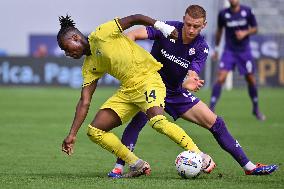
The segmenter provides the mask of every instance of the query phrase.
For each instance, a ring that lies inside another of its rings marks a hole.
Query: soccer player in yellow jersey
[[[138,25],[152,26],[161,31],[164,36],[176,39],[178,35],[177,31],[174,27],[146,16],[137,14],[125,17],[120,19],[118,18],[100,25],[87,38],[76,28],[74,23],[69,16],[59,18],[61,27],[58,33],[57,38],[60,48],[64,50],[67,56],[78,59],[86,55],[82,69],[83,81],[83,86],[81,92],[81,97],[78,102],[74,119],[69,133],[62,143],[62,150],[70,156],[73,152],[76,135],[86,117],[93,94],[97,86],[98,79],[106,73],[110,74],[121,81],[121,87],[115,94],[104,103],[89,126],[87,134],[92,141],[114,154],[130,165],[130,171],[124,177],[134,177],[150,174],[151,170],[150,166],[147,162],[140,159],[125,146],[121,142],[110,130],[128,121],[139,111],[145,112],[152,128],[165,135],[185,149],[200,153],[200,151],[189,136],[177,125],[168,121],[164,115],[164,99],[166,95],[166,89],[160,76],[157,71],[163,66],[158,62],[146,51],[125,36],[122,32],[130,27],[134,25]]]

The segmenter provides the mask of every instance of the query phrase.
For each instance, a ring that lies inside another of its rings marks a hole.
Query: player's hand
[[[248,34],[247,30],[239,30],[235,32],[236,38],[239,40],[241,40],[245,38]]]
[[[202,88],[200,87],[203,87],[205,81],[204,80],[200,80],[199,77],[193,77],[189,79],[193,80],[194,83],[192,88],[191,91],[197,92],[198,91]]]
[[[163,35],[167,38],[178,39],[178,32],[174,26],[172,26],[160,21],[156,21],[154,24],[154,28],[161,31]]]
[[[183,87],[184,88],[191,91],[197,92],[202,86],[203,88],[204,82],[204,80],[200,80],[200,79],[197,74],[192,74],[192,71],[189,70],[188,73],[186,80],[184,81],[182,85]]]
[[[215,50],[212,55],[211,58],[212,62],[217,62],[219,57],[219,55],[217,51]]]
[[[178,33],[177,29],[174,29],[170,35],[169,38],[176,40],[178,39]]]
[[[74,145],[76,140],[76,136],[70,135],[68,135],[64,140],[62,144],[62,151],[69,155],[73,155],[72,154],[74,150]]]

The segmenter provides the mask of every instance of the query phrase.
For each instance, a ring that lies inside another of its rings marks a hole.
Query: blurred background
[[[160,20],[181,20],[188,5],[193,4],[199,4],[206,9],[208,25],[203,33],[211,47],[216,29],[217,14],[220,9],[228,5],[227,0],[193,0],[189,1],[183,0],[178,0],[174,1],[168,0],[146,0],[142,1],[128,0],[115,1],[107,0],[102,1],[84,0],[80,1],[70,0],[51,0],[47,1],[43,0],[27,0],[23,1],[13,0],[4,0],[0,2],[0,20],[1,24],[0,47],[0,86],[12,86],[16,85],[33,86],[65,86],[75,88],[80,88],[81,84],[81,65],[82,60],[76,61],[65,58],[63,53],[57,45],[56,37],[59,27],[58,16],[68,14],[72,15],[79,29],[86,34],[90,33],[97,26],[102,23],[112,19],[117,16],[122,17],[132,14],[141,13]],[[257,78],[260,86],[279,87],[283,87],[284,83],[284,23],[283,25],[284,11],[283,0],[241,0],[241,3],[252,7],[257,19],[259,27],[259,33],[252,37],[251,44],[254,56],[258,66]],[[212,64],[209,57],[208,62],[202,76],[206,80],[206,84],[205,88],[209,88],[213,82],[217,64]],[[229,77],[225,88],[239,87],[246,86],[242,78],[237,73],[233,73],[233,77]],[[99,81],[101,85],[118,85],[118,81],[107,75]],[[150,50],[152,45],[151,41],[141,41],[137,42],[146,49]]]

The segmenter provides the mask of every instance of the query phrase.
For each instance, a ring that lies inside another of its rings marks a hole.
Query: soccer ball
[[[200,174],[202,165],[202,159],[200,155],[194,152],[188,151],[183,151],[185,152],[181,152],[177,157],[175,161],[175,165],[179,175],[183,178],[187,179],[190,178],[194,178],[198,176]]]

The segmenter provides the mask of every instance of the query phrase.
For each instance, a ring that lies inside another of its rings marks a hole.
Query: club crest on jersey
[[[231,18],[231,15],[229,13],[225,13],[225,18],[227,19]]]
[[[241,16],[244,17],[248,16],[247,15],[247,12],[244,10],[241,11]]]
[[[189,51],[189,55],[194,55],[195,53],[195,48],[190,48]]]
[[[103,55],[102,54],[99,50],[98,48],[96,51],[96,55],[99,56]]]
[[[204,53],[208,54],[209,53],[209,49],[207,48],[205,48],[204,51]]]

